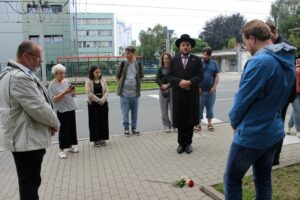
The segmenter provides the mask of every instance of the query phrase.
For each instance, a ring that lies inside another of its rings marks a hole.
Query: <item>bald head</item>
[[[29,68],[33,71],[36,71],[40,66],[42,61],[41,56],[41,52],[42,50],[40,46],[32,41],[26,40],[27,41],[23,41],[19,46],[17,52],[17,61],[25,66]]]

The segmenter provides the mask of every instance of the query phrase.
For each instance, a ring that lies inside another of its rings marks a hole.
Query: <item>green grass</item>
[[[300,164],[296,164],[298,165],[294,165],[287,167],[274,170],[273,169],[272,176],[272,182],[273,194],[272,199],[275,200],[300,200]],[[243,200],[251,200],[255,199],[255,190],[252,176],[248,176],[244,178],[243,183]],[[224,193],[223,187],[223,183],[213,186],[215,189],[222,193]]]
[[[146,82],[141,84],[141,90],[153,89],[157,89],[158,87],[159,86],[155,83],[151,82]],[[116,82],[110,82],[112,83],[108,83],[108,86],[109,92],[116,92],[118,85]],[[80,85],[78,86],[76,86],[76,92],[77,94],[81,94],[85,93],[85,87]]]

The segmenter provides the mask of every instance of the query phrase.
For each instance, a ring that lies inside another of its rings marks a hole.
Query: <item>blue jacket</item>
[[[233,143],[246,147],[258,149],[265,149],[279,142],[284,136],[284,125],[281,116],[281,109],[287,100],[292,89],[295,77],[295,67],[294,54],[295,48],[285,43],[279,43],[281,44],[270,45],[260,50],[251,58],[247,62],[240,82],[239,89],[235,97],[229,116],[231,125],[235,130],[234,139]]]

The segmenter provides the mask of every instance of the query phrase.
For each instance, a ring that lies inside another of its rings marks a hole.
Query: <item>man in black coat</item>
[[[178,141],[179,145],[177,149],[177,153],[180,154],[184,152],[184,151],[189,154],[193,151],[191,146],[192,142],[193,133],[193,129],[195,125],[199,124],[199,84],[203,78],[202,63],[200,58],[196,56],[190,54],[191,50],[196,44],[195,40],[191,38],[188,34],[183,34],[175,43],[180,50],[180,54],[176,56],[171,60],[170,65],[170,71],[168,77],[170,83],[172,87],[173,97],[173,126],[178,129]]]
[[[274,44],[278,44],[284,42],[290,45],[291,45],[289,41],[285,38],[280,35],[274,23],[270,21],[267,21],[266,23],[269,27],[271,31],[271,39]],[[295,89],[293,90],[292,91],[288,99],[288,100],[284,106],[281,111],[281,116],[283,120],[284,123],[285,121],[286,114],[289,104],[292,103],[296,98],[296,82],[295,85]],[[275,154],[273,162],[273,166],[281,164],[280,163],[280,156],[282,148],[283,142],[283,140],[282,140],[280,145],[279,145]]]

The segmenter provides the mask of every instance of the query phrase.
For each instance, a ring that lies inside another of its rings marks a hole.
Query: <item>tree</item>
[[[276,0],[271,6],[271,17],[277,26],[279,31],[283,36],[288,38],[290,34],[289,30],[295,28],[300,27],[300,1],[290,0]]]
[[[241,28],[245,23],[246,21],[244,17],[238,13],[230,16],[222,15],[220,15],[206,22],[206,23],[199,37],[201,38],[211,46],[213,50],[217,50],[222,49],[227,47],[228,42],[230,38],[236,38],[237,42],[240,43],[242,42]]]
[[[203,48],[208,47],[208,44],[202,40],[200,39],[195,39],[196,43],[195,47],[192,49],[191,53],[201,53],[203,49]],[[172,48],[175,53],[175,54],[179,54],[179,48],[176,47],[175,43],[176,39],[174,37],[174,42],[172,44]]]
[[[292,45],[298,48],[296,49],[299,49],[300,47],[300,39],[299,35],[295,34],[296,33],[292,33],[292,35],[291,33],[288,39],[290,43],[291,42]]]
[[[299,49],[300,45],[298,41],[300,40],[300,35],[293,32],[291,32],[291,30],[296,28],[300,28],[300,1],[292,0],[276,0],[271,6],[271,10],[270,17],[274,22],[276,25],[279,33],[284,37],[288,38],[290,42],[294,45]]]
[[[158,24],[153,29],[149,27],[147,31],[142,30],[139,34],[140,45],[137,50],[137,54],[140,56],[143,56],[143,59],[146,60],[152,60],[156,59],[154,55],[156,51],[159,51],[161,54],[163,50],[163,43],[166,38],[165,39],[165,34],[164,30],[165,30],[163,26]]]
[[[237,41],[235,37],[233,37],[229,39],[228,42],[227,47],[228,49],[232,49],[235,48],[235,47],[237,43]]]

